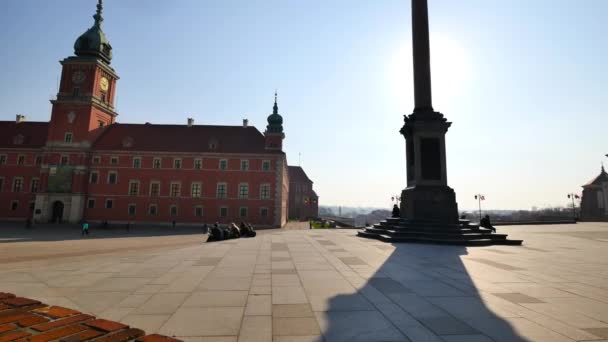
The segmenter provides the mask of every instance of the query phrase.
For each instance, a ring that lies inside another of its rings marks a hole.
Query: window
[[[36,156],[35,159],[35,165],[37,166],[41,166],[42,162],[42,156]]]
[[[139,194],[139,181],[130,181],[129,184],[129,193],[128,191],[129,196],[138,196]]]
[[[11,209],[12,211],[16,211],[18,208],[19,202],[15,200],[13,201],[11,201]]]
[[[242,217],[247,217],[248,208],[246,207],[240,207],[239,212],[239,216]]]
[[[5,165],[7,162],[7,156],[5,155],[0,155],[0,165]]]
[[[260,211],[260,216],[263,217],[268,217],[268,208],[261,208]]]
[[[240,169],[244,171],[249,170],[249,160],[241,160]]]
[[[226,170],[227,168],[228,163],[226,159],[223,159],[219,160],[219,169],[222,170]]]
[[[129,204],[128,207],[128,215],[130,216],[134,216],[136,213],[136,205],[134,204]]]
[[[95,207],[95,199],[88,199],[88,201],[87,208],[92,209],[96,208]]]
[[[99,172],[95,171],[94,171],[90,173],[90,177],[89,182],[92,184],[97,184],[98,182],[99,176]]]
[[[228,208],[226,207],[221,207],[220,210],[220,217],[227,217],[228,215]]]
[[[2,177],[0,177],[0,193],[3,189],[4,181],[4,178]]]
[[[94,157],[93,158],[93,163],[96,164],[100,164],[101,159],[100,156],[96,156]]]
[[[141,158],[139,157],[134,157],[133,160],[133,168],[141,168]]]
[[[201,183],[192,183],[191,186],[191,197],[201,197],[201,190],[202,186]]]
[[[242,183],[240,184],[239,185],[239,195],[238,195],[240,199],[247,199],[249,194],[249,188],[247,183]]]
[[[119,161],[118,157],[114,156],[113,155],[110,159],[110,163],[113,165],[117,165]]]
[[[73,90],[73,96],[76,97],[80,96],[80,88],[78,87],[74,87]]]
[[[117,184],[117,173],[114,171],[110,171],[108,174],[108,184]]]
[[[157,210],[157,205],[155,204],[151,204],[148,211],[149,215],[153,215],[153,216],[157,215],[158,209]]]
[[[105,124],[103,121],[99,120],[98,123],[98,127],[100,128],[102,128],[106,125]]]
[[[102,102],[106,102],[106,93],[103,93],[102,91],[101,96],[101,100]]]
[[[23,178],[21,177],[15,177],[13,181],[13,192],[21,192],[23,185]]]
[[[39,189],[39,184],[40,180],[37,178],[32,178],[31,183],[30,192],[35,193],[37,193]]]
[[[195,217],[202,217],[203,215],[203,207],[201,206],[196,206],[195,209],[195,214],[194,212]]]
[[[173,163],[174,169],[181,169],[182,164],[182,160],[177,158],[175,159],[174,159]]]
[[[107,199],[106,201],[105,208],[108,209],[112,209],[113,207],[113,200],[111,199]]]
[[[177,216],[178,212],[177,207],[176,205],[172,205],[170,208],[170,215],[173,216]]]
[[[180,196],[181,184],[179,183],[173,182],[175,183],[171,183],[170,188],[170,196],[173,197],[178,197]]]
[[[60,165],[64,166],[69,164],[69,156],[65,155],[62,155],[60,158]]]
[[[270,169],[270,161],[266,160],[262,161],[262,170],[265,171],[269,171]]]
[[[64,142],[68,143],[72,143],[73,139],[73,133],[69,132],[67,132],[66,134],[65,132],[64,138]]]
[[[227,198],[227,184],[225,183],[218,183],[217,186],[217,198]]]
[[[29,207],[30,211],[33,211],[35,208],[35,201],[30,201],[29,203]]]
[[[23,155],[19,155],[18,157],[17,164],[20,165],[24,165],[25,163],[25,156]]]
[[[270,199],[270,184],[261,184],[260,189],[260,199]]]
[[[162,168],[161,167],[161,158],[153,158],[153,168],[158,169]]]
[[[200,159],[195,159],[194,162],[194,169],[199,170],[203,169],[202,168],[202,160]]]
[[[152,197],[156,197],[160,195],[160,183],[158,182],[152,182],[150,185],[150,196]]]

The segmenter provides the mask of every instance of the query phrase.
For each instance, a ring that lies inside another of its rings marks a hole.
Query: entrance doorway
[[[61,223],[63,218],[64,204],[60,201],[56,201],[53,203],[52,220],[50,220],[54,223]]]

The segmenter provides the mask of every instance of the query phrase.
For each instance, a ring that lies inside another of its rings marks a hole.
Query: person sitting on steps
[[[496,233],[496,229],[492,226],[489,215],[486,214],[480,221],[480,227],[481,227],[493,230],[491,231],[495,233]]]
[[[392,211],[392,217],[395,218],[399,218],[400,216],[400,210],[397,204],[394,204]]]

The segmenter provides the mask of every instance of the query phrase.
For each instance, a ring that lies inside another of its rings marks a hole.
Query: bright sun
[[[431,67],[433,98],[434,107],[441,108],[453,101],[466,90],[471,70],[465,48],[457,41],[447,36],[439,34],[431,34]],[[397,50],[388,64],[388,70],[391,86],[391,90],[398,99],[401,108],[413,104],[413,87],[411,42],[404,42]],[[413,108],[405,108],[409,111]]]

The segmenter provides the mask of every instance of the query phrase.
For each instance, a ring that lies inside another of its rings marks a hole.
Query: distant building
[[[18,114],[15,121],[0,121],[0,219],[23,220],[27,218],[40,222],[78,222],[82,220],[120,222],[171,222],[196,224],[218,222],[222,223],[245,221],[264,226],[281,226],[287,221],[288,179],[286,156],[282,148],[284,136],[283,119],[279,113],[276,99],[264,134],[244,120],[242,125],[227,126],[195,125],[192,119],[181,125],[135,124],[117,123],[114,104],[118,75],[111,66],[112,48],[101,28],[102,7],[99,3],[94,25],[76,40],[74,55],[61,61],[62,69],[59,91],[52,103],[50,122],[26,122],[25,117]]]
[[[301,167],[297,166],[288,166],[289,180],[289,212],[288,217],[291,219],[305,219],[318,217],[318,197],[313,188],[313,182],[309,178]]]
[[[583,186],[583,191],[581,205],[581,220],[586,221],[608,221],[608,175],[602,165],[600,174],[588,183]]]

